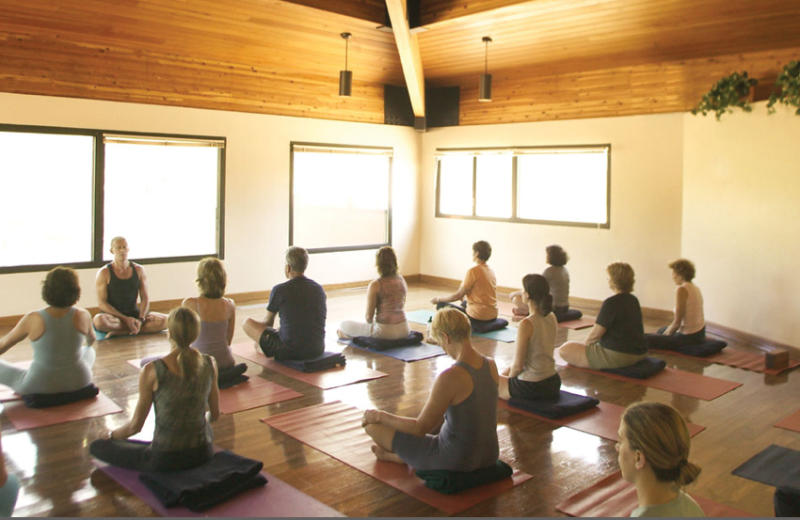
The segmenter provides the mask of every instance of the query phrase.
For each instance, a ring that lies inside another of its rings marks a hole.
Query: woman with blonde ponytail
[[[631,517],[704,517],[703,509],[681,488],[695,481],[702,469],[688,460],[691,438],[686,424],[681,415],[671,406],[655,402],[644,402],[632,405],[624,413],[618,434],[619,440],[616,447],[623,478],[636,486],[639,506],[631,513]]]
[[[528,306],[528,316],[520,322],[516,340],[516,352],[513,364],[501,373],[499,388],[499,398],[507,400],[512,397],[520,399],[537,400],[555,398],[560,393],[561,379],[555,368],[555,363],[553,355],[557,324],[556,318],[553,312],[553,298],[548,281],[544,276],[536,274],[528,274],[523,279],[522,301]]]
[[[169,354],[144,366],[140,373],[139,384],[139,398],[132,421],[111,432],[107,439],[94,440],[89,449],[92,455],[110,464],[140,471],[173,471],[193,468],[209,460],[213,453],[213,433],[205,414],[208,408],[211,423],[219,418],[219,391],[217,383],[217,369],[213,358],[198,352],[190,346],[199,336],[200,322],[196,312],[181,306],[171,312],[167,321],[172,350]],[[152,443],[126,440],[142,429],[152,404],[155,411],[155,429]]]

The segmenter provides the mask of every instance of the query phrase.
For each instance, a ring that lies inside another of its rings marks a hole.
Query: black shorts
[[[534,400],[541,400],[555,398],[559,395],[561,384],[560,376],[557,372],[556,374],[538,382],[532,382],[518,379],[518,377],[513,377],[509,379],[509,393],[511,397],[519,399]]]

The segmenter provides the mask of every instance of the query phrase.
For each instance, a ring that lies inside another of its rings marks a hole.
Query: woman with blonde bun
[[[636,487],[639,506],[631,513],[631,517],[705,517],[704,513],[697,503],[682,488],[695,481],[702,469],[688,460],[691,438],[685,421],[677,411],[670,406],[655,402],[636,403],[627,409],[621,421],[616,448],[623,478]]]

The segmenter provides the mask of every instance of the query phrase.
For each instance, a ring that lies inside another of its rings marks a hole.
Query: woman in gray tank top
[[[26,314],[8,335],[0,339],[0,355],[27,337],[31,340],[33,351],[33,360],[28,370],[0,360],[0,384],[6,385],[21,395],[62,393],[76,391],[88,386],[92,380],[92,368],[97,354],[92,346],[95,340],[91,316],[87,310],[72,307],[80,299],[80,289],[76,272],[69,268],[57,267],[48,273],[42,288],[42,296],[49,307]]]
[[[471,346],[471,326],[466,314],[448,307],[437,312],[432,322],[432,334],[448,355],[455,359],[456,363],[437,377],[427,402],[418,418],[403,417],[376,410],[366,410],[361,424],[376,443],[373,449],[377,459],[407,464],[418,470],[443,470],[467,472],[491,466],[497,461],[499,453],[497,430],[498,373],[493,359],[482,356]]]

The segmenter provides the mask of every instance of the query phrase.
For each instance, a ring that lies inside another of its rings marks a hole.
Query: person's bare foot
[[[349,339],[349,336],[342,331],[338,329],[336,330],[338,338],[343,339]]]
[[[128,335],[130,334],[129,331],[108,331],[106,334],[105,339],[108,339],[119,336]]]
[[[433,338],[429,336],[425,339],[425,343],[433,345],[438,345],[438,342]]]
[[[371,448],[377,459],[379,460],[404,464],[401,458],[397,455],[377,445],[372,445]]]

